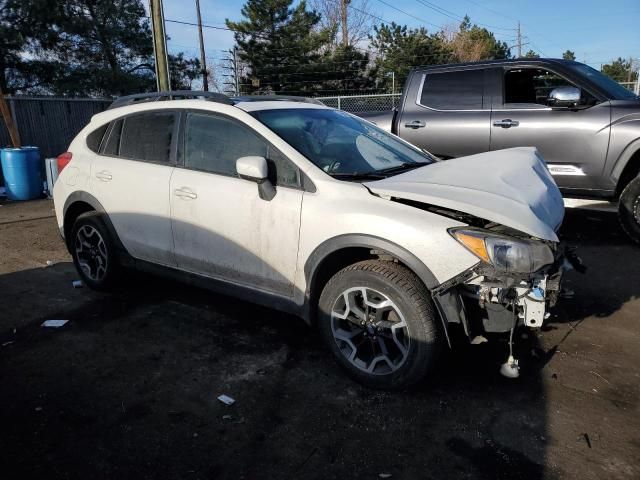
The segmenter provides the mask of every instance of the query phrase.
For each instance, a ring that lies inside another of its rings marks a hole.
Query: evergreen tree
[[[370,45],[376,52],[372,74],[378,87],[390,92],[392,83],[392,71],[396,86],[403,85],[411,69],[419,65],[425,65],[446,63],[451,56],[451,52],[448,48],[442,34],[429,34],[425,28],[409,29],[406,25],[402,26],[393,22],[389,25],[385,24],[374,26],[374,35],[370,36]]]
[[[23,41],[19,57],[22,63],[12,68],[4,68],[0,79],[7,78],[11,90],[23,93],[48,93],[74,96],[87,95],[106,96],[127,94],[155,89],[155,80],[152,39],[148,20],[141,0],[67,0],[63,2],[55,0],[7,0],[1,14],[11,21],[11,28]],[[186,59],[181,55],[169,57],[173,88],[188,88],[199,68],[199,62],[194,59]]]
[[[528,50],[524,55],[523,58],[539,58],[539,54],[532,50]]]
[[[248,66],[249,74],[241,82],[241,92],[246,93],[260,92],[264,93],[305,94],[317,88],[318,80],[316,76],[322,57],[321,49],[330,42],[331,31],[317,28],[321,17],[317,12],[307,10],[305,0],[300,1],[294,8],[292,0],[248,0],[241,10],[244,19],[238,22],[226,21],[227,26],[235,31],[235,39],[239,49],[239,58]]]
[[[570,50],[566,50],[562,55],[562,58],[565,60],[570,60],[575,61],[576,59],[575,52],[574,52]]]
[[[341,94],[350,94],[367,93],[373,86],[373,80],[367,73],[369,61],[369,55],[352,46],[338,46],[331,50],[326,51],[322,58],[316,76],[318,82],[314,87],[319,96],[323,96]]]
[[[618,59],[602,66],[602,73],[619,82],[634,82],[638,77],[638,72],[633,67],[632,61],[625,60],[620,57]]]

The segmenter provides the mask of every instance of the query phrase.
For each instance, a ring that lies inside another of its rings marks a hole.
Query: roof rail
[[[202,91],[179,90],[177,91],[170,91],[135,94],[117,98],[107,109],[113,109],[133,104],[160,101],[178,100],[187,99],[201,99],[231,105],[234,103],[228,96],[218,93]]]
[[[325,105],[317,99],[306,97],[300,96],[278,95],[242,95],[240,96],[229,97],[234,103],[247,102],[272,101],[283,101],[298,102]]]

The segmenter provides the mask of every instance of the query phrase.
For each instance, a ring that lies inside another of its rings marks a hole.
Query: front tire
[[[405,267],[389,261],[367,260],[346,267],[331,278],[324,288],[319,301],[319,326],[325,341],[340,364],[352,378],[366,386],[379,389],[396,390],[413,386],[422,380],[432,367],[440,349],[440,330],[429,292],[417,276]]]
[[[79,216],[74,223],[69,241],[73,262],[84,284],[93,289],[103,291],[110,291],[116,283],[119,272],[114,246],[108,230],[99,212],[88,212]]]
[[[640,244],[640,175],[627,184],[620,197],[619,204],[619,218],[623,229],[632,240]]]

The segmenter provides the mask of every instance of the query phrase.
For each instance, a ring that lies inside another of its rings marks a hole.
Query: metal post
[[[340,110],[341,110],[341,96],[338,96],[337,99],[337,109]]]
[[[12,144],[14,148],[19,148],[21,144],[19,135],[14,118],[5,99],[3,92],[0,87],[0,110],[9,134]]]
[[[162,0],[149,0],[150,4],[154,49],[157,84],[158,91],[170,91],[170,84],[167,49],[166,43],[165,28]]]
[[[522,56],[522,47],[521,28],[520,23],[518,20],[517,33],[517,37],[518,45],[517,43],[518,49],[518,58],[521,58]]]
[[[199,0],[196,0],[196,4],[198,27],[199,32],[200,52],[200,57],[202,69],[203,81],[203,90],[208,92],[208,75],[206,63],[205,51],[203,37],[202,24],[201,17],[200,4]]]
[[[237,52],[237,48],[238,47],[234,46],[233,51],[234,72],[235,92],[236,95],[240,95],[239,86],[239,74],[238,69]]]

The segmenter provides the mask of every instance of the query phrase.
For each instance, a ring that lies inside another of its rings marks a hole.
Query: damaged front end
[[[509,342],[510,349],[508,361],[503,365],[501,372],[508,377],[518,377],[517,361],[513,357],[512,342],[514,330],[520,326],[540,328],[549,315],[548,308],[554,306],[559,298],[563,273],[573,268],[583,270],[582,265],[578,257],[561,243],[536,239],[504,226],[488,223],[481,228],[472,226],[451,229],[449,233],[465,248],[479,258],[478,264],[434,289],[432,293],[436,304],[446,322],[460,323],[471,343],[481,343],[487,340],[485,335],[495,333],[510,333]]]

